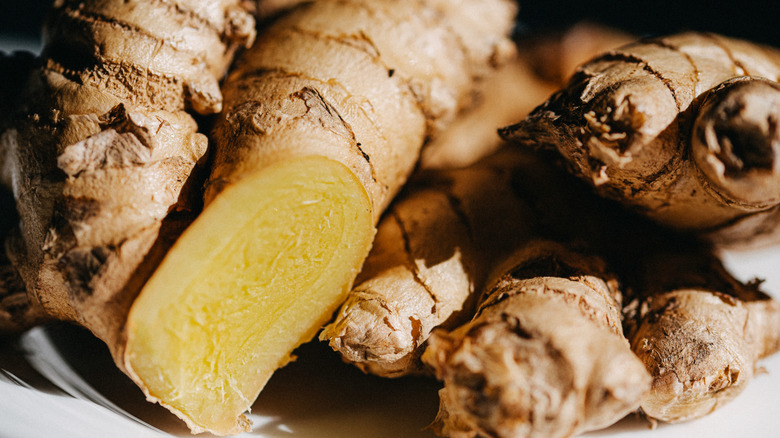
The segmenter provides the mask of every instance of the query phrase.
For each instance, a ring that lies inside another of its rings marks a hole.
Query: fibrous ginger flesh
[[[344,165],[322,157],[307,157],[276,163],[224,190],[182,236],[144,288],[131,310],[126,328],[128,339],[125,361],[130,374],[146,390],[148,398],[158,401],[188,422],[193,431],[208,430],[217,433],[238,433],[249,424],[240,414],[247,410],[273,372],[287,362],[293,349],[313,336],[343,299],[369,249],[373,235],[372,211],[364,188]]]

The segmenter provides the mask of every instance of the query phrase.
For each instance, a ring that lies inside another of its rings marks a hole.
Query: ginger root
[[[432,429],[439,435],[455,437],[489,436],[498,437],[566,437],[609,426],[638,407],[650,384],[650,378],[643,365],[632,353],[622,331],[620,297],[616,279],[605,271],[605,266],[599,259],[573,252],[562,245],[546,241],[530,243],[507,260],[490,283],[473,320],[449,333],[437,329],[431,337],[422,359],[434,368],[444,386],[440,391],[440,410]]]
[[[606,53],[581,66],[565,88],[554,95],[524,120],[501,130],[502,137],[527,146],[558,151],[562,160],[573,173],[590,182],[600,194],[621,201],[659,222],[679,229],[696,232],[724,245],[767,244],[779,235],[776,217],[780,208],[777,143],[780,133],[777,128],[780,68],[780,50],[711,34],[685,33],[661,38],[643,40]]]
[[[125,327],[126,345],[124,365],[150,397],[188,415],[192,429],[232,434],[249,426],[241,413],[247,409],[276,369],[286,364],[296,346],[313,338],[347,294],[371,246],[378,218],[413,170],[423,143],[446,127],[460,110],[468,105],[481,77],[508,58],[514,50],[507,36],[513,23],[515,4],[504,0],[356,1],[321,0],[300,5],[264,28],[253,47],[239,58],[223,86],[225,108],[213,127],[213,166],[205,188],[205,209],[169,251],[132,306]]]
[[[527,146],[553,151],[571,172],[592,185],[603,196],[617,200],[657,222],[703,237],[718,245],[743,246],[770,243],[779,235],[776,217],[780,208],[776,149],[778,138],[780,51],[711,34],[686,33],[663,38],[645,40],[608,52],[581,66],[565,88],[531,113],[526,120],[501,130],[501,136]],[[601,214],[601,224],[580,225],[589,230],[591,240],[632,291],[628,334],[634,349],[653,376],[653,388],[642,405],[645,414],[666,421],[681,421],[703,416],[740,393],[752,376],[756,360],[777,350],[778,324],[777,302],[750,285],[742,285],[725,272],[706,244],[678,236],[662,244],[644,235],[667,236],[669,231],[610,214]],[[592,207],[580,210],[583,218],[593,218]],[[607,202],[602,208],[620,210]],[[648,270],[638,274],[638,267]]]
[[[379,225],[374,246],[353,289],[331,323],[319,335],[347,361],[370,373],[387,377],[395,377],[411,374],[428,374],[432,371],[419,361],[431,331],[437,327],[454,327],[468,320],[476,304],[473,292],[481,288],[492,264],[507,256],[533,235],[537,220],[522,194],[515,192],[514,183],[537,162],[526,154],[505,150],[465,168],[448,170],[432,170],[418,174],[407,187],[404,195],[395,201]]]
[[[652,389],[642,402],[642,411],[650,417],[669,422],[687,421],[704,416],[723,406],[741,393],[753,378],[759,359],[780,351],[780,303],[758,289],[758,284],[743,284],[732,277],[707,247],[692,241],[683,248],[667,242],[659,247],[645,246],[645,254],[636,259],[632,270],[625,273],[624,277],[634,292],[631,305],[627,306],[626,331],[633,349],[653,377]]]

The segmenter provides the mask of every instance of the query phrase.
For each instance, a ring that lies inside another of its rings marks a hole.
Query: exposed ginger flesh
[[[225,108],[214,127],[213,165],[204,195],[206,205],[219,198],[222,188],[271,163],[313,154],[325,156],[342,163],[352,171],[368,193],[376,222],[405,183],[417,164],[423,144],[448,129],[457,114],[470,106],[483,78],[514,55],[514,46],[507,36],[511,30],[516,4],[502,0],[407,0],[392,2],[381,0],[321,0],[303,4],[265,28],[252,48],[239,58],[224,84]]]
[[[313,337],[346,293],[370,247],[373,230],[373,215],[365,189],[344,165],[322,157],[306,157],[277,163],[227,188],[186,231],[141,292],[128,317],[125,363],[133,378],[146,390],[148,396],[173,410],[195,431],[209,430],[221,434],[239,433],[249,425],[242,416],[274,371],[288,361],[293,348]]]

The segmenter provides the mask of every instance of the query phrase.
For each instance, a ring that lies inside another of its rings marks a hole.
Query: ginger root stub
[[[666,37],[644,40],[610,51],[581,66],[565,88],[555,94],[526,119],[501,131],[503,137],[529,146],[558,151],[570,170],[593,185],[600,194],[617,200],[663,224],[702,235],[719,244],[736,246],[769,243],[780,236],[777,218],[780,210],[780,161],[777,147],[780,134],[775,123],[780,92],[780,50],[707,33],[684,33]]]

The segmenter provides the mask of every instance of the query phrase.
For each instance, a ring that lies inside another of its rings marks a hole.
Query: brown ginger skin
[[[634,292],[633,303],[627,307],[627,334],[633,349],[653,377],[652,389],[642,403],[643,412],[653,418],[669,422],[679,422],[702,417],[723,406],[740,394],[751,381],[758,367],[757,360],[780,350],[780,304],[758,289],[758,283],[744,284],[732,277],[707,247],[694,243],[684,248],[664,245],[647,251],[638,261],[634,272],[625,274]]]
[[[537,109],[525,120],[501,130],[502,137],[533,147],[557,150],[568,169],[593,185],[600,194],[623,202],[651,218],[667,225],[704,234],[721,244],[744,244],[749,241],[767,243],[775,229],[779,184],[776,162],[777,81],[780,76],[780,52],[774,49],[712,34],[686,33],[667,37],[645,40],[610,51],[581,66],[566,87]],[[757,85],[727,86],[729,81],[757,81]],[[706,124],[709,141],[698,141]],[[725,104],[705,103],[725,101],[735,110],[724,113]],[[708,152],[713,146],[729,152]],[[740,105],[749,105],[745,110],[736,110]],[[725,116],[729,121],[712,122]],[[754,185],[761,190],[744,189]]]
[[[444,385],[440,392],[440,410],[432,429],[441,436],[460,437],[490,436],[499,437],[567,437],[591,430],[607,427],[637,408],[649,385],[650,379],[642,364],[631,352],[622,331],[619,291],[614,277],[604,271],[603,261],[576,253],[550,241],[537,241],[530,244],[507,260],[487,289],[473,320],[449,333],[439,330],[433,333],[422,359],[434,368]]]
[[[367,372],[388,377],[431,372],[418,360],[431,330],[438,326],[454,327],[469,318],[475,304],[474,290],[482,287],[487,268],[528,240],[538,225],[534,192],[559,194],[566,183],[557,184],[543,177],[550,167],[533,155],[503,151],[486,158],[503,145],[494,128],[529,111],[551,92],[556,78],[540,78],[532,69],[539,55],[524,47],[515,58],[488,76],[475,105],[464,112],[443,132],[425,146],[419,164],[421,172],[392,206],[379,225],[374,245],[353,290],[333,322],[320,334],[342,357]],[[582,25],[572,30],[569,39],[587,40],[587,45],[567,45],[566,50],[552,52],[552,56],[562,56],[561,63],[567,65],[569,57],[586,58],[597,52],[597,48],[611,47],[619,37],[607,29]]]
[[[419,360],[431,331],[440,326],[453,328],[469,319],[476,304],[473,293],[483,286],[487,272],[493,264],[532,238],[537,222],[533,210],[513,186],[527,169],[538,163],[531,156],[506,149],[466,168],[424,172],[418,175],[391,207],[379,225],[374,246],[353,289],[332,323],[325,327],[320,336],[347,361],[372,374],[389,377],[431,372]]]
[[[215,128],[215,157],[205,196],[207,204],[225,187],[238,181],[244,175],[285,159],[313,155],[325,156],[346,165],[360,180],[372,201],[375,221],[406,180],[418,159],[423,144],[451,122],[460,111],[469,105],[477,80],[509,57],[514,50],[506,35],[513,22],[515,6],[509,2],[428,1],[416,2],[349,1],[345,2],[317,1],[296,8],[266,29],[256,45],[239,60],[225,83],[226,109]],[[410,41],[398,35],[415,35]],[[326,62],[308,61],[325,58]]]

